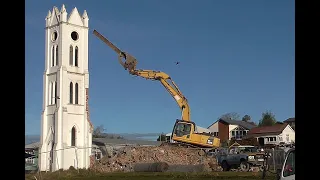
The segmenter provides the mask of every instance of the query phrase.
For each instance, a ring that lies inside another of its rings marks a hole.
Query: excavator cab
[[[180,137],[187,136],[184,138],[190,138],[191,130],[195,128],[194,123],[181,120],[177,120],[174,127],[173,131],[172,135],[173,133],[176,137]]]
[[[211,134],[206,133],[202,132],[197,132],[196,125],[194,122],[190,121],[179,120],[177,119],[174,126],[172,133],[172,140],[178,142],[182,143],[191,144],[194,146],[208,148],[215,148],[220,147],[220,140],[219,138],[215,137]]]

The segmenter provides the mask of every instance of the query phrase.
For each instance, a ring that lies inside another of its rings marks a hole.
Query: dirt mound
[[[104,157],[100,161],[95,163],[92,167],[92,169],[101,172],[105,172],[124,171],[126,172],[133,171],[133,165],[136,163],[143,163],[164,162],[170,165],[176,164],[185,165],[193,165],[204,164],[207,168],[210,171],[214,170],[215,171],[219,169],[216,163],[216,159],[211,157],[206,157],[198,153],[202,150],[182,147],[178,147],[167,145],[163,146],[149,147],[126,147],[118,151],[114,156],[110,158]]]

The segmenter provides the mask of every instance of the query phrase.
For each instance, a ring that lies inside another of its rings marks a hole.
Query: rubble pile
[[[140,146],[136,147],[130,146],[118,150],[113,157],[103,157],[100,161],[95,163],[92,167],[93,170],[100,172],[109,172],[122,171],[126,172],[133,171],[134,164],[139,163],[147,163],[164,162],[169,165],[196,165],[203,164],[206,168],[207,171],[221,171],[221,167],[217,165],[216,159],[212,157],[208,157],[204,156],[199,153],[200,149],[195,149],[182,147],[178,147],[167,145],[163,146],[154,146],[144,147]]]

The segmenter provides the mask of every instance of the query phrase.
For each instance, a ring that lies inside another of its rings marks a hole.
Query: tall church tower
[[[63,4],[60,11],[56,6],[50,11],[46,17],[45,40],[45,69],[43,77],[43,107],[41,125],[41,140],[40,138],[41,147],[39,157],[39,167],[41,171],[55,171],[61,169],[67,169],[71,166],[78,168],[89,168],[90,162],[92,139],[92,125],[89,118],[88,99],[89,78],[88,65],[88,16],[86,10],[81,17],[76,7],[72,10],[69,16]]]

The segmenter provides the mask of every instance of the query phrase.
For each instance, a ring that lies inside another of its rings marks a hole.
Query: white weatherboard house
[[[289,144],[295,143],[295,132],[289,124],[285,123],[283,124],[278,124],[271,126],[265,126],[253,128],[249,131],[247,137],[245,138],[249,138],[253,137],[257,139],[260,145],[265,145],[270,144],[275,145],[279,145],[280,143]]]
[[[90,160],[92,141],[92,125],[89,118],[88,95],[89,82],[88,61],[88,23],[89,19],[86,10],[81,17],[76,7],[68,14],[63,4],[60,10],[56,6],[49,12],[45,19],[46,23],[45,34],[45,69],[43,77],[43,109],[42,113],[39,162],[39,169],[42,171],[55,171],[59,169],[67,169],[71,166],[78,168],[88,168],[90,165]]]
[[[247,134],[249,130],[255,127],[256,127],[256,125],[250,122],[246,122],[239,120],[223,119],[219,119],[208,127],[208,128],[213,134],[215,136],[219,137],[221,141],[231,140],[231,138],[240,139],[242,139]]]

